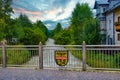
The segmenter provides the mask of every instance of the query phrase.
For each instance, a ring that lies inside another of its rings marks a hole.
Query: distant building
[[[96,0],[95,2],[94,9],[96,9],[96,18],[98,18],[100,22],[100,26],[101,32],[99,32],[103,35],[102,38],[101,44],[106,44],[111,45],[116,44],[120,44],[120,27],[116,27],[115,23],[118,22],[120,22],[120,0],[98,0],[100,1]]]

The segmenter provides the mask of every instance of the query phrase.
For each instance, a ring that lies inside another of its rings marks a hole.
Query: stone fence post
[[[41,41],[39,44],[39,69],[43,69],[43,47]]]
[[[85,41],[83,41],[82,46],[82,70],[85,71],[86,71],[86,45]]]
[[[6,45],[5,41],[2,41],[2,64],[3,66],[1,67],[6,68]]]

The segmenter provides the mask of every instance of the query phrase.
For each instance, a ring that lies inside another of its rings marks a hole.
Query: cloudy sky
[[[60,22],[61,23],[63,28],[67,27],[69,26],[71,14],[76,4],[76,3],[80,2],[78,3],[88,3],[91,8],[92,9],[94,5],[95,0],[13,0],[13,4],[12,6],[15,13],[13,14],[13,18],[14,18],[18,17],[20,13],[25,14],[27,15],[32,22],[36,22],[34,21],[39,20],[43,21],[48,28],[49,29],[53,29],[57,23],[58,22]]]

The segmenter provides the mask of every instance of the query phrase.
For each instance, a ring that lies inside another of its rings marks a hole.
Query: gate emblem
[[[55,53],[55,60],[57,64],[57,65],[62,66],[63,66],[67,65],[68,61],[68,51],[66,50],[56,50]]]

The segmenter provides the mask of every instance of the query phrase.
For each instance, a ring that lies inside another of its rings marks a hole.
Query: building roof
[[[109,4],[108,0],[100,0],[96,2],[98,3],[96,4]]]
[[[109,4],[108,0],[98,0],[100,1],[95,1],[94,9],[98,8],[97,7],[97,5],[102,5]]]
[[[113,6],[113,7],[108,9],[106,12],[110,12],[119,7],[120,7],[120,1],[114,5]]]

